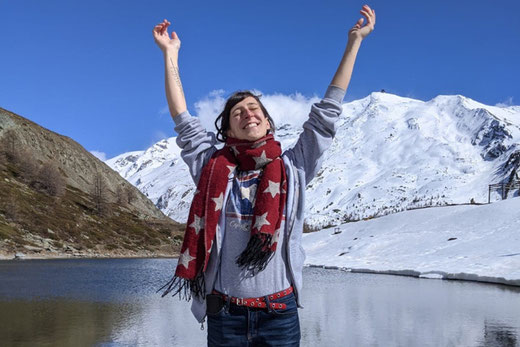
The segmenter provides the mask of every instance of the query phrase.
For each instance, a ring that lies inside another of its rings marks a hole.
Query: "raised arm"
[[[168,33],[168,28],[171,23],[165,19],[165,20],[154,27],[153,34],[155,41],[163,53],[165,66],[165,83],[166,95],[170,113],[172,118],[187,110],[186,102],[179,73],[178,60],[178,55],[181,44],[181,41],[175,32],[171,32],[171,39]]]
[[[359,48],[363,39],[374,29],[375,21],[375,12],[366,5],[364,5],[360,13],[367,18],[367,22],[363,27],[363,18],[359,19],[349,32],[347,45],[343,56],[336,72],[322,100],[312,106],[309,118],[303,125],[303,131],[294,147],[285,153],[292,159],[294,164],[305,172],[305,183],[308,184],[321,167],[321,158],[326,149],[329,148],[335,135],[336,129],[335,123],[342,111],[342,100],[350,82],[354,65]]]
[[[332,80],[331,84],[346,90],[349,86],[356,57],[362,41],[368,35],[374,30],[376,19],[375,10],[371,9],[368,5],[364,5],[359,13],[366,17],[367,21],[365,25],[363,25],[364,19],[363,17],[359,19],[349,32],[347,46],[337,70]]]
[[[170,113],[176,125],[175,130],[178,135],[176,141],[178,146],[182,149],[181,154],[183,159],[188,166],[193,179],[197,185],[202,169],[215,151],[217,150],[215,145],[217,141],[214,134],[207,131],[202,125],[198,117],[192,117],[188,112],[185,98],[179,73],[178,62],[178,55],[181,43],[180,39],[175,32],[172,32],[170,37],[167,30],[171,23],[165,19],[163,22],[155,26],[153,30],[153,35],[156,43],[163,53],[165,65],[165,79],[166,95],[169,107]]]

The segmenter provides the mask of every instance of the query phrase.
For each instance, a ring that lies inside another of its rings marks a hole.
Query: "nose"
[[[248,118],[250,118],[254,116],[254,112],[252,110],[246,109],[245,116],[246,120]]]

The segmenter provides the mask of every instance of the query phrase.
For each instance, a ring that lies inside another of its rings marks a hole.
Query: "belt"
[[[267,308],[266,298],[267,296],[269,300],[273,300],[284,297],[292,293],[293,293],[293,286],[281,291],[261,297],[251,298],[246,298],[230,297],[224,294],[214,290],[212,294],[220,294],[226,303],[229,297],[229,302],[239,306],[244,306],[256,308]],[[271,309],[285,309],[287,304],[279,303],[275,303],[269,302]]]

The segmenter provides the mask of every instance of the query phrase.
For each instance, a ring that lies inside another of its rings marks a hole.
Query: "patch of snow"
[[[304,234],[302,243],[307,255],[306,265],[346,268],[354,272],[368,272],[394,274],[428,278],[458,279],[499,283],[520,286],[520,197],[486,205],[474,205],[428,208],[398,213],[370,220],[344,224],[339,226],[341,233],[333,233],[331,228],[312,233]]]

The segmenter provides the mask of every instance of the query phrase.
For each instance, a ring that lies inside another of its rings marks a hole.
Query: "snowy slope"
[[[520,106],[505,107],[489,106],[459,95],[439,96],[426,102],[386,93],[373,93],[365,98],[344,104],[342,114],[338,122],[338,130],[332,146],[325,154],[322,169],[307,188],[306,221],[309,226],[316,229],[349,221],[392,213],[416,207],[466,203],[473,199],[477,202],[487,202],[488,184],[510,180],[520,165]],[[173,137],[159,142],[145,151],[125,153],[105,162],[146,194],[163,212],[179,222],[185,222],[194,189],[189,173],[179,156],[180,152]],[[294,144],[301,129],[302,117],[296,115],[304,112],[315,99],[306,99],[300,95],[293,97],[276,95],[262,97],[277,125],[276,135],[285,149]],[[198,112],[204,120],[215,118],[223,99],[219,94],[214,97],[199,103]],[[494,194],[491,199],[496,200],[499,194]],[[510,197],[519,194],[511,191]]]
[[[434,278],[450,278],[476,280],[520,285],[520,198],[514,198],[487,205],[472,205],[428,208],[402,212],[370,220],[344,224],[336,228],[331,228],[304,235],[302,243],[307,255],[305,264],[322,265],[349,269],[353,271],[365,271],[411,275]]]

